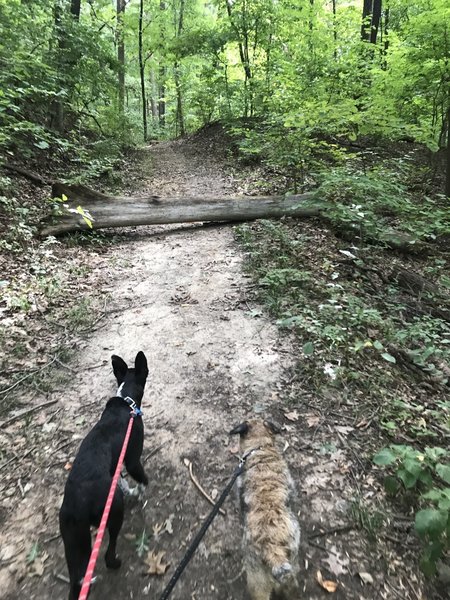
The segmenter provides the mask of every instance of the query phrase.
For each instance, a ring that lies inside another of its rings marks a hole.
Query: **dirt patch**
[[[236,464],[227,433],[231,426],[252,414],[267,414],[285,425],[280,441],[298,487],[298,509],[302,530],[301,575],[305,598],[317,599],[330,596],[315,581],[318,569],[325,578],[339,583],[333,599],[426,598],[422,582],[409,555],[409,547],[390,540],[375,546],[350,514],[356,494],[369,500],[377,490],[377,484],[352,446],[353,424],[346,421],[335,398],[316,398],[313,390],[300,387],[293,348],[252,300],[251,286],[242,269],[242,256],[229,226],[191,227],[156,227],[126,231],[99,266],[111,292],[108,318],[95,327],[70,364],[72,384],[49,395],[59,403],[35,415],[31,421],[20,420],[1,432],[2,447],[24,441],[32,453],[22,461],[19,457],[2,472],[0,511],[2,522],[0,588],[6,598],[57,599],[67,596],[67,586],[59,577],[66,574],[62,543],[58,536],[57,516],[68,468],[81,439],[97,419],[114,386],[108,357],[114,352],[131,361],[139,349],[148,357],[150,373],[143,405],[146,432],[144,454],[150,482],[144,504],[130,504],[118,546],[124,564],[118,573],[106,572],[101,559],[92,598],[157,598],[210,508],[191,483],[184,459],[188,457],[201,484],[213,495],[223,488]],[[242,567],[241,532],[235,496],[226,502],[226,517],[218,516],[172,595],[173,599],[247,600]],[[143,155],[141,194],[157,191],[160,195],[231,194],[236,191],[235,179],[199,140],[156,144]],[[170,567],[164,577],[148,577],[144,560],[149,550],[163,551]]]

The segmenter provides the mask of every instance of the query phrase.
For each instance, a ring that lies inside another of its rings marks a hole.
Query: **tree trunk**
[[[176,117],[176,121],[179,127],[180,135],[183,136],[185,135],[185,130],[183,110],[182,94],[180,77],[179,72],[179,63],[176,61],[174,65],[174,76],[176,89],[177,101]]]
[[[81,0],[71,0],[71,6],[70,11],[73,17],[78,21],[80,17],[81,5]]]
[[[160,127],[163,128],[165,127],[165,115],[166,111],[165,96],[165,87],[166,69],[164,65],[160,65],[159,74],[160,79],[159,94],[158,106],[159,122]],[[160,11],[163,12],[166,10],[166,5],[165,0],[160,0]],[[160,34],[162,43],[164,41],[164,30],[162,29]]]
[[[337,16],[337,0],[332,0],[333,23],[333,31],[334,47],[333,54],[334,60],[337,60],[337,22],[336,24]]]
[[[155,124],[158,119],[158,87],[156,79],[156,74],[154,68],[151,68],[150,73],[151,96],[150,100],[152,117]]]
[[[139,47],[139,67],[140,73],[141,91],[142,107],[143,129],[144,142],[146,142],[148,138],[147,115],[146,89],[145,86],[145,66],[143,56],[143,8],[144,0],[140,0],[139,21],[138,39]]]
[[[369,41],[370,39],[371,20],[373,0],[364,0],[363,5],[362,19],[361,34],[361,41]]]
[[[370,42],[375,45],[377,41],[377,36],[381,17],[382,7],[382,0],[373,0],[373,7],[371,27],[370,34]]]
[[[447,113],[447,146],[446,153],[447,157],[446,176],[445,192],[446,196],[450,199],[450,104]]]
[[[313,205],[308,204],[312,194],[293,196],[245,197],[229,198],[160,198],[156,196],[138,197],[116,197],[103,194],[81,185],[70,186],[57,182],[53,187],[52,193],[53,197],[67,196],[69,207],[75,210],[79,206],[92,217],[93,229],[157,224],[178,223],[243,221],[261,218],[278,218],[283,216],[308,217],[319,215],[321,208],[319,204]],[[46,220],[41,229],[41,235],[46,236],[90,229],[81,215],[75,212],[69,212]]]
[[[126,3],[125,0],[117,0],[116,6],[117,14],[117,25],[116,29],[117,49],[117,56],[119,65],[118,80],[118,106],[120,115],[124,115],[125,105],[125,54],[124,31],[124,16]]]
[[[176,121],[178,123],[181,137],[185,135],[184,117],[183,112],[182,92],[180,74],[180,62],[176,59],[174,63],[174,76],[176,91],[177,98]],[[176,35],[178,38],[183,30],[184,16],[185,0],[180,0],[180,9],[178,23],[178,27],[175,23]]]

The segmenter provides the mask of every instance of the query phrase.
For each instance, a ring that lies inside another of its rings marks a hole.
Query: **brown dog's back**
[[[245,470],[239,482],[244,523],[244,548],[248,585],[252,600],[268,600],[274,590],[286,599],[293,600],[297,597],[297,587],[296,576],[300,529],[297,519],[291,509],[290,504],[294,490],[293,482],[286,463],[276,446],[273,431],[269,423],[256,420],[251,420],[232,431],[241,434],[241,449],[242,453],[251,452],[247,459]]]

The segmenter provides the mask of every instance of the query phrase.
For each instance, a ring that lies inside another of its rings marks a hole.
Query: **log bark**
[[[242,197],[228,198],[161,198],[157,196],[133,197],[111,196],[96,191],[82,185],[70,186],[58,182],[53,185],[53,197],[58,198],[66,196],[69,208],[76,209],[79,205],[93,217],[92,229],[159,224],[201,222],[217,222],[244,221],[262,218],[279,218],[283,216],[302,217],[310,217],[319,215],[324,205],[310,203],[311,194],[290,196]],[[41,236],[56,235],[90,229],[81,215],[63,210],[63,214],[46,219],[40,230]]]

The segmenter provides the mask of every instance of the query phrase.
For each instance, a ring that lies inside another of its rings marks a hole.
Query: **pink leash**
[[[114,496],[117,486],[125,456],[126,451],[129,441],[134,420],[135,413],[132,412],[122,448],[112,482],[94,544],[79,596],[79,600],[86,600],[88,595],[96,563],[104,535]]]

